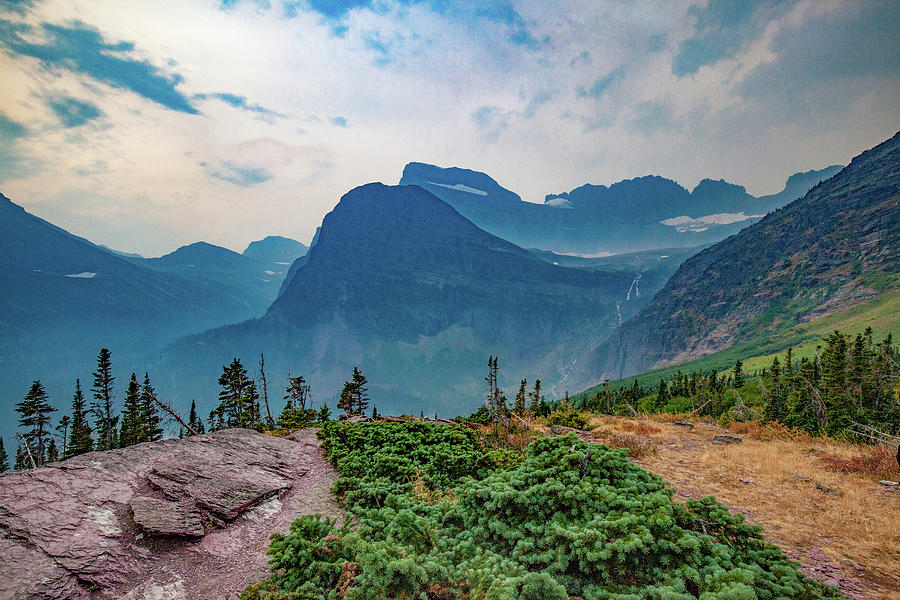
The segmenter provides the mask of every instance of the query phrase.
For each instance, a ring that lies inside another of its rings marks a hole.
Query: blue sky
[[[455,2],[448,0],[243,0],[130,2],[126,0],[0,1],[0,191],[32,212],[96,242],[153,256],[200,239],[239,250],[267,234],[287,235],[307,243],[326,212],[352,187],[372,181],[396,183],[406,162],[417,161],[482,170],[531,202],[587,183],[604,184],[648,174],[663,175],[691,188],[704,177],[725,178],[758,195],[777,192],[791,173],[842,163],[900,130],[900,3],[808,1],[608,2]]]

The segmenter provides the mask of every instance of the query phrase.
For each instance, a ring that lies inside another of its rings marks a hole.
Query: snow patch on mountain
[[[460,191],[476,195],[482,196],[486,196],[489,194],[487,192],[479,189],[470,187],[463,184],[455,184],[453,185],[434,182],[429,181],[428,184],[437,186],[453,190]]]
[[[668,218],[659,222],[665,226],[675,227],[678,232],[700,232],[705,231],[714,225],[727,225],[744,221],[761,218],[766,215],[746,215],[743,211],[736,213],[718,213],[694,218],[682,215],[677,217]]]

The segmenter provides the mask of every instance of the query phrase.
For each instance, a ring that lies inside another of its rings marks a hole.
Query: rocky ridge
[[[91,453],[35,470],[6,474],[0,482],[0,600],[24,598],[77,600],[119,598],[131,600],[170,599],[237,598],[244,586],[265,576],[268,536],[274,531],[286,531],[292,521],[303,514],[317,513],[339,518],[341,513],[329,490],[337,476],[320,454],[314,430],[300,431],[287,438],[275,438],[248,430],[232,429],[190,438],[147,443],[115,451]]]

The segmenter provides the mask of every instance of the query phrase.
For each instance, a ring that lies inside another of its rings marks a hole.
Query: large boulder
[[[282,439],[239,428],[189,438],[141,444],[120,450],[90,453],[34,470],[0,476],[0,589],[0,600],[26,598],[55,599],[120,598],[220,598],[237,595],[246,584],[264,576],[266,539],[275,530],[286,530],[290,522],[301,515],[314,512],[340,517],[340,510],[328,492],[336,476],[320,454],[314,432],[309,430]]]

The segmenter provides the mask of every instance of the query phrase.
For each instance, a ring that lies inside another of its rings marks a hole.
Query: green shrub
[[[551,412],[547,419],[548,424],[553,425],[557,425],[579,429],[585,429],[588,423],[588,419],[580,412],[573,408],[561,409]]]
[[[573,435],[536,439],[521,458],[503,461],[479,446],[475,432],[420,424],[329,424],[321,430],[324,443],[344,482],[349,512],[342,528],[310,516],[296,521],[287,536],[273,536],[270,579],[245,591],[245,600],[268,598],[364,599],[401,598],[566,599],[574,595],[588,600],[736,600],[809,600],[840,597],[837,591],[804,577],[777,547],[764,541],[759,527],[751,526],[710,497],[681,504],[672,500],[673,491],[658,477],[629,462],[625,452],[583,442]],[[451,486],[452,492],[436,503],[421,502],[409,493],[407,478],[412,472],[438,486]]]

